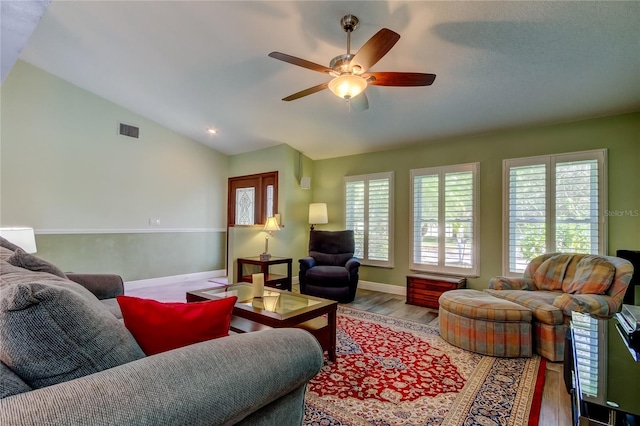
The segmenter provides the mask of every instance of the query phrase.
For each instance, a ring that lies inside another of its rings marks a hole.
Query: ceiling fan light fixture
[[[344,74],[331,80],[328,84],[329,89],[337,96],[344,99],[349,99],[358,95],[364,91],[368,85],[367,80],[360,76],[352,74]]]

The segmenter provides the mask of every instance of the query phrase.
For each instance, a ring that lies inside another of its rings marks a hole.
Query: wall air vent
[[[125,136],[134,138],[139,139],[139,127],[123,123],[119,123],[119,134]]]

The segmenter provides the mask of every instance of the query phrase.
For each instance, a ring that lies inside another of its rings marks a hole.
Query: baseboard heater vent
[[[139,139],[139,127],[123,123],[119,123],[119,134],[125,136],[134,138]]]

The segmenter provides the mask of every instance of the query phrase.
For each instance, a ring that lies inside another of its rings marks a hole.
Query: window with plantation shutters
[[[411,248],[412,256],[410,268],[416,270],[471,276],[478,275],[479,263],[477,250],[478,246],[477,184],[479,163],[411,170]]]
[[[356,250],[355,256],[359,258],[362,264],[389,267],[393,266],[392,246],[393,176],[392,172],[345,177],[345,228],[354,231]]]
[[[503,166],[504,172],[504,225],[503,274],[508,275],[520,275],[532,259],[540,254],[554,252],[566,252],[596,254],[606,254],[606,217],[603,213],[606,200],[606,188],[605,181],[606,149],[575,153],[504,160]]]

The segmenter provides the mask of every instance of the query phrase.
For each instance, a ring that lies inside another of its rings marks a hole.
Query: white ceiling
[[[320,159],[391,148],[395,146],[516,127],[555,123],[640,110],[640,2],[503,2],[307,1],[301,2],[184,1],[53,1],[20,56],[23,60],[191,138],[230,155],[286,143],[314,159]],[[327,66],[333,57],[346,52],[346,36],[338,21],[349,12],[360,18],[360,28],[352,34],[352,52],[357,51],[379,28],[388,27],[403,36],[391,51],[371,70],[436,73],[435,83],[429,87],[405,88],[370,86],[367,90],[370,110],[350,113],[345,103],[327,90],[290,102],[280,101],[283,97],[329,80],[329,76],[269,58],[268,52],[279,51]],[[215,127],[220,133],[211,137],[206,128]]]
[[[3,82],[18,58],[19,55],[29,39],[47,8],[51,0],[36,0],[34,1],[0,1],[0,30],[1,56],[0,61],[1,77],[0,82]]]

